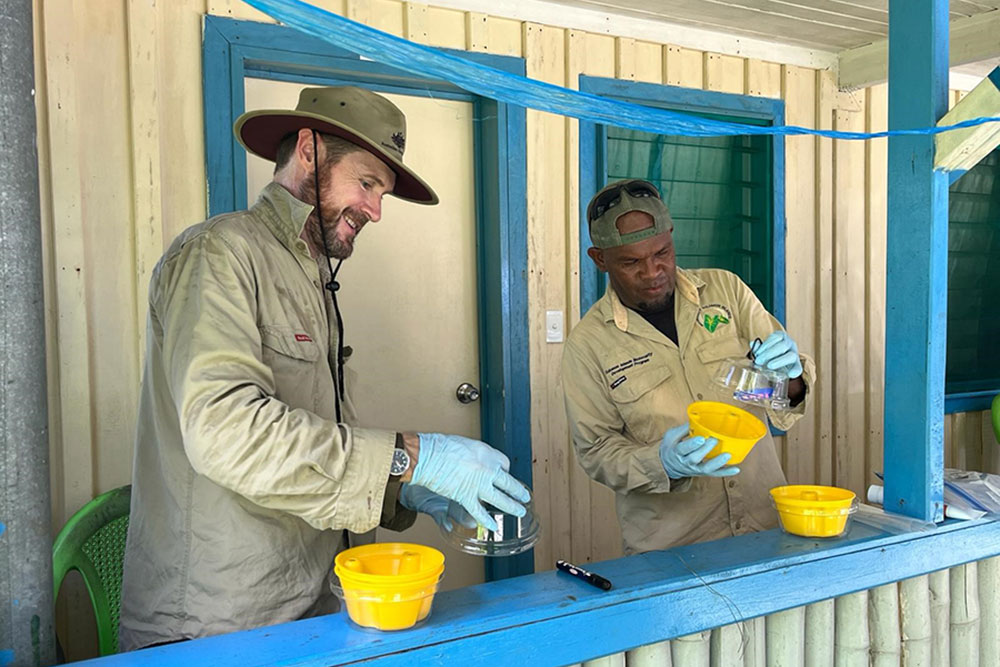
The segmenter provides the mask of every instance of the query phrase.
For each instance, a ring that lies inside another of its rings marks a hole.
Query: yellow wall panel
[[[397,36],[402,36],[404,27],[404,4],[395,0],[346,0],[345,9],[347,17],[355,21]]]
[[[93,453],[95,484],[99,488],[130,473],[132,426],[137,403],[138,356],[137,351],[138,328],[135,314],[137,293],[133,233],[133,187],[132,165],[127,27],[124,6],[101,12],[85,12],[76,16],[77,114],[74,120],[78,133],[84,258],[79,272],[85,281],[88,328],[84,333],[92,359],[89,381],[93,399],[102,409],[91,411],[93,434],[102,447]],[[103,123],[107,128],[102,132],[86,131]]]
[[[562,452],[560,460],[566,469],[566,477],[557,480],[552,474],[550,496],[553,500],[553,511],[550,515],[557,531],[553,536],[552,545],[555,553],[567,553],[573,562],[582,563],[592,561],[590,510],[592,488],[596,486],[576,462],[568,432],[561,440],[553,443],[552,447]],[[578,322],[581,314],[579,304],[580,256],[569,249],[579,248],[581,232],[579,224],[580,216],[578,167],[579,163],[579,122],[569,118],[567,125],[566,163],[571,177],[567,179],[567,295],[566,321],[568,330]],[[586,68],[588,34],[570,30],[566,36],[567,87],[575,89],[579,88],[579,76]],[[544,570],[551,566],[536,555],[535,570]]]
[[[553,484],[551,480],[557,476],[565,479],[565,457],[562,445],[567,429],[564,411],[553,409],[562,399],[559,375],[562,345],[545,342],[545,310],[565,310],[565,177],[562,169],[553,169],[552,164],[561,164],[565,155],[565,118],[529,109],[527,115],[527,181],[528,213],[528,272],[529,340],[532,394],[531,398],[535,501],[542,521],[554,528],[551,517],[562,498],[552,499],[552,490],[564,488],[562,484]],[[536,24],[525,24],[524,29],[527,77],[559,85],[566,84],[564,30]],[[550,540],[543,540],[535,549],[535,562],[553,568],[555,558]]]
[[[477,12],[466,12],[466,28],[467,50],[474,51],[485,51],[499,55],[522,56],[522,28],[520,22],[506,19],[501,19]]]
[[[865,346],[867,353],[866,405],[867,411],[868,443],[865,485],[877,483],[874,472],[881,471],[883,466],[884,378],[886,249],[887,217],[887,170],[888,166],[887,139],[876,139],[864,143],[867,152],[866,187],[867,198],[865,219],[867,227],[865,257],[867,272],[865,304],[867,332]],[[888,126],[888,105],[887,86],[883,84],[868,89],[866,130],[870,132],[886,130]]]
[[[635,80],[644,82],[657,83],[663,83],[663,46],[653,43],[641,41],[635,41]]]
[[[836,185],[834,192],[834,328],[833,332],[834,373],[831,378],[834,390],[836,439],[835,484],[863,496],[864,488],[867,442],[865,398],[866,389],[865,362],[866,357],[865,296],[866,273],[865,266],[865,146],[861,142],[837,140],[834,149],[834,162]],[[840,131],[863,131],[865,119],[863,111],[840,108],[835,113],[835,128]]]
[[[454,10],[434,8],[418,3],[405,3],[407,22],[415,7],[421,19],[419,26],[424,38],[420,39],[407,36],[408,39],[440,48],[464,49],[466,45],[466,16],[464,12]]]
[[[170,26],[169,35],[163,37],[171,48],[159,60],[161,90],[159,97],[159,155],[162,183],[162,224],[161,237],[166,245],[186,227],[206,218],[208,206],[207,202],[202,87],[201,46],[202,42],[203,0],[179,0],[171,3],[160,3],[156,6],[163,14],[161,25]],[[147,284],[138,285],[138,293],[144,302]]]
[[[704,55],[702,51],[668,45],[666,48],[665,67],[666,84],[695,88],[699,89],[703,87],[704,77]]]
[[[705,74],[705,89],[715,91],[739,94],[744,93],[744,73],[745,67],[744,60],[738,57],[711,53],[706,53],[705,58],[704,68]]]
[[[745,93],[752,96],[776,98],[781,98],[781,68],[780,64],[751,59],[747,59],[746,63],[745,82]]]
[[[813,354],[816,347],[815,315],[816,295],[815,283],[816,267],[816,139],[810,136],[793,136],[783,140],[785,144],[786,292],[786,327],[801,349]],[[783,461],[787,478],[792,483],[811,483],[816,477],[817,410],[811,409],[786,436],[786,452]],[[784,68],[782,93],[786,106],[786,122],[793,125],[816,127],[816,79],[814,70],[789,66]],[[812,386],[810,400],[816,400],[816,388]]]
[[[51,258],[44,275],[54,299],[49,312],[52,316],[52,337],[46,346],[57,384],[49,386],[49,416],[53,441],[52,456],[53,519],[56,526],[61,526],[72,512],[94,496],[92,406],[97,407],[90,386],[89,328],[85,260],[83,193],[78,126],[76,31],[75,3],[68,0],[64,2],[47,2],[42,8],[44,42],[36,50],[46,60],[45,77],[38,87],[44,87],[47,104],[39,129],[40,133],[46,131],[50,151],[55,147],[60,158],[39,155],[39,170],[45,172],[52,191],[48,192],[50,219],[41,221],[54,245],[46,255]]]
[[[568,433],[553,448],[559,447],[568,474],[567,479],[550,481],[554,486],[551,493],[553,508],[552,519],[557,525],[553,546],[557,553],[569,553],[573,562],[584,563],[594,561],[594,520],[593,503],[607,503],[607,489],[603,489],[586,474],[577,462]],[[569,119],[567,137],[567,168],[574,177],[568,179],[567,192],[568,229],[567,240],[568,315],[567,322],[570,328],[580,319],[579,296],[580,257],[572,248],[580,248],[580,186],[578,178],[579,154],[579,122]],[[607,76],[613,76],[615,65],[613,38],[576,31],[567,31],[567,86],[575,89],[579,87],[580,74]],[[552,565],[536,555],[536,570],[549,569]],[[607,48],[610,44],[612,57],[607,59]],[[597,515],[606,516],[606,507]]]
[[[819,425],[816,444],[816,483],[829,485],[834,483],[833,467],[835,439],[833,418],[835,410],[833,342],[834,338],[833,251],[834,190],[835,186],[833,155],[833,139],[817,138],[816,186],[817,200],[817,226],[815,243],[817,296],[815,316],[816,328],[816,345],[812,350],[817,366],[817,386],[812,398]],[[818,71],[817,76],[817,117],[818,129],[833,129],[834,110],[838,98],[834,76],[828,71]]]
[[[425,3],[403,2],[403,26],[402,37],[411,41],[422,44],[428,44],[428,31],[432,29],[429,17],[429,8]],[[462,46],[466,43],[464,39],[465,33],[464,16],[462,16],[462,24],[457,32],[459,36],[463,37]],[[435,31],[435,35],[439,37],[445,32],[441,31]]]
[[[619,37],[615,37],[615,77],[624,80],[635,80],[636,40],[631,38]]]

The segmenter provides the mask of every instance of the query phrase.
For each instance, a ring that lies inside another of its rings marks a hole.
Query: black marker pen
[[[590,572],[563,560],[557,560],[556,565],[557,569],[580,579],[594,586],[603,590],[609,590],[613,587],[610,581],[596,574]]]

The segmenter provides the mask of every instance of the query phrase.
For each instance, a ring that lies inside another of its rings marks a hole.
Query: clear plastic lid
[[[515,517],[489,505],[485,506],[491,517],[495,520],[498,527],[496,531],[492,531],[480,525],[470,528],[452,520],[452,530],[441,529],[442,534],[449,544],[466,553],[483,556],[512,556],[531,549],[538,540],[540,533],[540,525],[533,509],[533,504],[530,500],[525,504],[526,514],[521,517]]]
[[[778,410],[786,410],[790,408],[788,396],[788,378],[785,374],[765,368],[754,363],[754,353],[761,344],[759,337],[753,341],[745,358],[735,357],[723,363],[714,378],[715,382],[725,394],[740,402]]]
[[[741,402],[779,410],[786,410],[790,408],[788,396],[788,380],[786,375],[755,365],[752,361],[736,358],[723,365],[714,380],[726,393],[730,393],[734,399]]]

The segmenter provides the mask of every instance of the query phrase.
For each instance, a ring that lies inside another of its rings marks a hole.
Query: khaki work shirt
[[[125,559],[120,634],[122,649],[285,622],[318,612],[329,598],[327,578],[335,552],[344,546],[344,530],[362,534],[381,524],[399,530],[411,525],[415,515],[397,505],[398,483],[387,485],[396,432],[352,427],[335,421],[337,395],[334,380],[338,331],[316,264],[300,235],[312,207],[292,197],[281,185],[270,183],[251,210],[222,215],[188,229],[176,239],[154,269],[149,291],[148,343],[139,407],[130,518]]]
[[[612,289],[588,311],[568,337],[562,361],[562,377],[570,429],[580,464],[593,479],[613,489],[626,553],[631,554],[768,529],[778,525],[768,490],[786,482],[769,432],[740,465],[741,474],[725,478],[703,476],[670,480],[659,458],[659,443],[667,430],[687,421],[686,407],[697,399],[734,403],[785,430],[804,414],[806,400],[783,414],[739,403],[713,382],[713,376],[728,360],[745,355],[753,338],[763,339],[782,326],[769,314],[749,288],[733,273],[715,269],[685,270],[678,268],[674,305],[679,346],[665,336],[639,314],[625,307]],[[807,388],[815,382],[815,366],[810,358],[801,354]]]

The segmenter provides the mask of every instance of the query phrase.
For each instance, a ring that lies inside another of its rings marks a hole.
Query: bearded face
[[[383,162],[367,151],[359,150],[348,154],[335,161],[325,161],[319,169],[319,190],[321,198],[322,222],[321,226],[314,177],[307,177],[301,180],[293,194],[302,201],[315,207],[305,224],[304,235],[312,248],[323,249],[330,258],[345,259],[352,254],[357,236],[368,222],[377,222],[381,216],[382,197],[393,189],[396,176]]]

